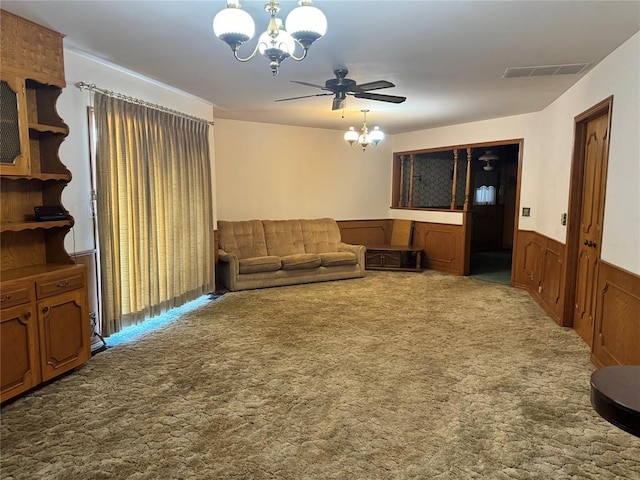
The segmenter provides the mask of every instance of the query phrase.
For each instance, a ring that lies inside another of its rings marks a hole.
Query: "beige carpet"
[[[81,369],[2,408],[1,479],[492,479],[640,479],[640,440],[602,420],[589,404],[589,349],[572,330],[560,328],[523,292],[505,286],[429,272],[423,274],[371,272],[363,279],[232,293],[135,342],[100,353]]]

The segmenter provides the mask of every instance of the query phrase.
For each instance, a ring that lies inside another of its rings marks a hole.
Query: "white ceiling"
[[[379,125],[390,134],[542,110],[585,74],[502,79],[506,67],[580,63],[591,63],[585,73],[640,29],[640,1],[386,1],[378,0],[356,1],[316,0],[313,4],[324,12],[329,22],[327,34],[310,48],[306,61],[285,60],[278,75],[273,77],[264,56],[245,63],[236,62],[228,46],[214,37],[211,26],[213,16],[226,5],[224,0],[190,1],[22,1],[2,0],[0,7],[65,34],[65,46],[98,57],[190,93],[214,104],[214,117],[335,129],[342,129],[361,122],[363,108],[370,109],[369,125]],[[402,105],[348,97],[343,119],[341,111],[331,111],[331,96],[275,103],[276,99],[324,92],[289,81],[296,80],[323,85],[337,67],[349,68],[349,78],[361,83],[384,79],[395,83],[396,87],[375,92],[408,97]],[[258,32],[264,31],[268,19],[263,0],[242,0],[242,6],[255,18]],[[295,1],[281,1],[283,18],[296,6]],[[241,54],[253,47],[256,39],[241,48]]]

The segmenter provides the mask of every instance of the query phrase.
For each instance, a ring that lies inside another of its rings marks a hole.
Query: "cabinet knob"
[[[31,318],[32,315],[31,312],[27,312],[24,314],[24,318],[27,319]]]
[[[584,240],[584,244],[585,246],[589,246],[589,242],[588,240]]]
[[[0,300],[0,303],[3,302],[7,301],[11,299],[11,295],[9,294],[4,295]]]
[[[61,288],[68,286],[69,282],[68,280],[62,280],[64,281],[59,281],[56,283],[56,287]]]

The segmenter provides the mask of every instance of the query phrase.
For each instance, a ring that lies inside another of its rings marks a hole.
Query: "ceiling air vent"
[[[547,65],[522,67],[511,67],[506,69],[503,78],[533,77],[540,76],[546,76],[572,74],[576,74],[581,73],[586,70],[589,65],[588,63],[579,63],[577,64]]]

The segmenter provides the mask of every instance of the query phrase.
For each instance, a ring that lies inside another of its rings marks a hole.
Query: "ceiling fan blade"
[[[356,86],[355,91],[361,92],[366,91],[381,89],[395,87],[394,83],[384,80],[377,81],[360,84]]]
[[[301,96],[287,98],[274,100],[275,102],[279,102],[293,100],[307,98],[320,96],[324,96],[333,95],[333,93],[322,93],[320,94],[316,94]]]
[[[393,103],[401,103],[405,101],[407,97],[378,94],[366,92],[356,92],[353,97],[373,100],[388,102]]]
[[[323,86],[314,84],[306,82],[291,80],[290,82],[299,84],[312,87],[317,88],[324,90],[328,90]]]
[[[346,104],[346,99],[344,98],[340,98],[336,97],[333,99],[332,110],[339,110],[344,108]]]

